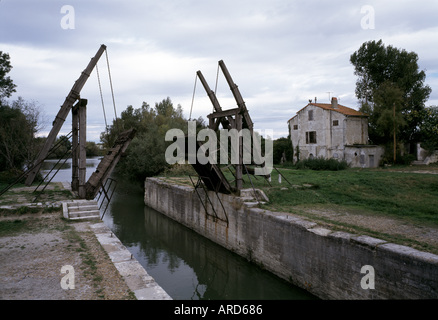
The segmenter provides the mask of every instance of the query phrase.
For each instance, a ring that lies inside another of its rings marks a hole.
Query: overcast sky
[[[359,105],[354,93],[356,77],[348,57],[366,41],[383,39],[384,44],[418,53],[420,68],[427,73],[426,83],[433,89],[427,105],[438,105],[438,1],[369,1],[215,0],[96,1],[74,0],[0,0],[0,51],[9,53],[13,68],[10,75],[17,87],[17,92],[10,98],[14,100],[20,96],[39,105],[47,120],[44,134],[50,131],[52,122],[74,83],[102,44],[107,45],[117,116],[130,105],[138,109],[144,101],[152,106],[169,96],[175,105],[181,104],[187,119],[190,115],[194,91],[192,118],[206,117],[213,109],[199,80],[194,92],[196,71],[201,70],[211,88],[215,89],[218,61],[223,59],[245,101],[256,128],[274,130],[274,138],[288,135],[287,120],[316,96],[319,102],[329,102],[329,97],[337,96],[341,104],[357,109]],[[87,140],[98,141],[105,124],[97,76],[95,69],[81,92],[81,97],[88,99],[87,120]],[[98,63],[107,120],[110,124],[115,116],[109,83],[106,58],[104,54]],[[223,109],[235,108],[236,104],[224,77],[221,73],[218,78],[217,95]],[[61,133],[71,132],[71,118],[67,118]]]

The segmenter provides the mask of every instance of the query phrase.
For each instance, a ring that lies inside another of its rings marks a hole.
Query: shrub
[[[344,160],[339,161],[339,160],[331,158],[330,159],[326,159],[322,157],[318,157],[320,158],[307,159],[299,161],[296,165],[297,169],[301,169],[322,170],[333,171],[344,170],[344,169],[348,168],[348,163]]]

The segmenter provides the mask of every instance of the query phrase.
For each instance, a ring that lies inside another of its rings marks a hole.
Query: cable
[[[189,122],[191,119],[192,111],[193,107],[195,94],[197,81],[197,73],[195,76],[195,80],[193,93],[192,98],[191,106],[189,118]]]
[[[100,78],[97,63],[96,65],[96,69],[98,82],[100,93],[102,106],[104,117],[105,123],[105,127],[108,134],[108,127],[107,122],[105,109],[104,104],[103,95],[102,91]]]
[[[114,109],[115,117],[117,119],[117,114],[115,101],[113,87],[112,83],[112,79],[110,69],[109,60],[108,56],[107,49],[105,49],[106,58],[108,71],[109,78],[111,91],[112,96],[113,104]],[[118,128],[118,123],[117,121],[116,122],[117,130]]]

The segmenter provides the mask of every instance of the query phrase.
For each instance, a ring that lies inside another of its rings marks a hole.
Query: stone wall
[[[269,271],[323,299],[423,299],[438,298],[438,256],[366,236],[333,231],[319,227],[316,223],[308,221],[286,213],[271,212],[257,208],[253,202],[245,202],[246,198],[208,192],[208,199],[202,189],[198,189],[199,195],[191,187],[172,185],[156,178],[148,178],[145,182],[145,204],[175,220],[215,242],[257,264]],[[208,202],[209,197],[213,205]]]

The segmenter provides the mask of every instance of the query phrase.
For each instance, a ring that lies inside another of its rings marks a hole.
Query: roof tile
[[[297,112],[297,114],[301,111],[306,108],[310,105],[316,106],[322,108],[326,110],[330,110],[335,111],[348,116],[353,116],[368,117],[368,115],[359,111],[353,109],[339,104],[338,103],[337,108],[333,108],[331,104],[325,103],[309,103],[304,107]],[[297,116],[295,114],[295,116],[289,119],[288,122]]]

